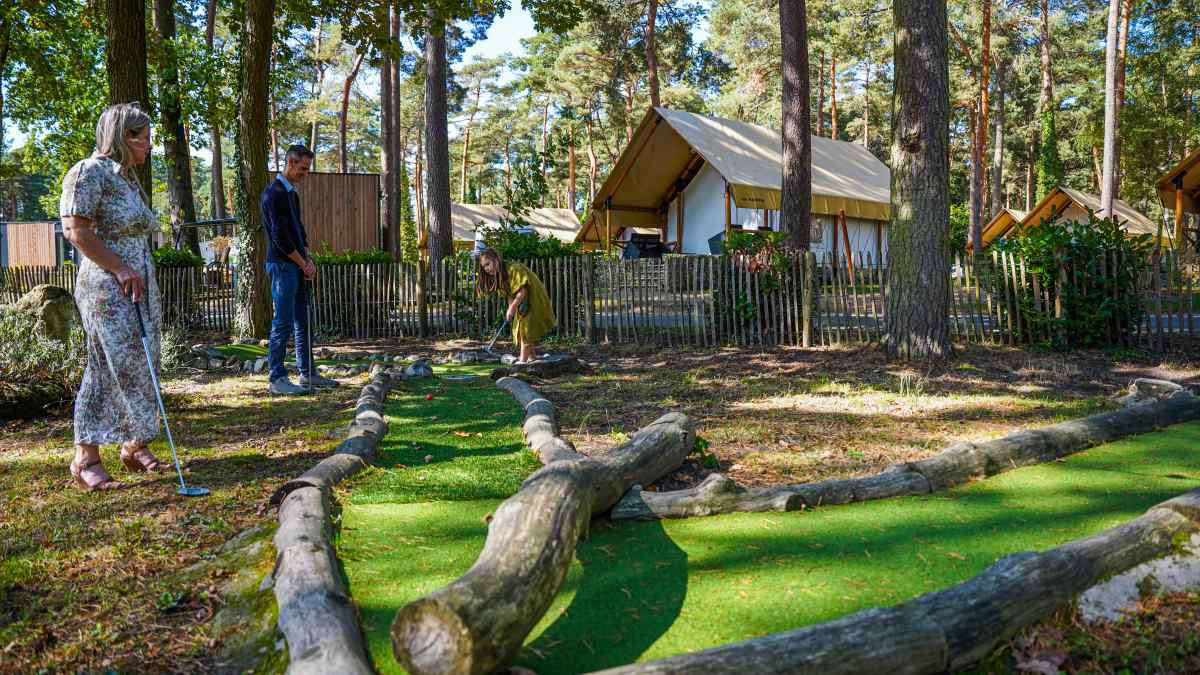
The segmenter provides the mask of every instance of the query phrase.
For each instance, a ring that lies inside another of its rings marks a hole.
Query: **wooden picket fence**
[[[780,268],[758,269],[750,259],[721,256],[668,256],[662,259],[617,260],[585,255],[526,263],[546,285],[558,323],[557,338],[590,342],[655,345],[828,345],[878,342],[882,333],[888,268],[867,252],[849,257],[787,256]],[[396,263],[321,266],[314,284],[314,328],[326,334],[349,338],[430,337],[489,337],[501,323],[504,307],[497,297],[475,297],[476,269],[474,263],[450,259],[432,266]],[[1051,342],[1047,318],[1064,319],[1074,308],[1061,306],[1061,288],[1098,277],[1064,267],[1052,288],[1043,288],[1024,261],[1007,254],[995,253],[982,259],[956,258],[950,276],[949,328],[955,341],[1009,345]],[[1135,285],[1143,312],[1130,330],[1113,323],[1106,328],[1109,343],[1159,351],[1195,337],[1200,325],[1200,268],[1167,251],[1149,262]],[[229,331],[233,327],[236,271],[223,264],[200,269],[159,269],[157,276],[167,323],[190,329]],[[38,283],[52,283],[74,290],[74,276],[64,268],[0,268],[0,301],[12,302]],[[1089,261],[1104,274],[1122,267],[1122,260]],[[1104,302],[1121,300],[1105,281]]]

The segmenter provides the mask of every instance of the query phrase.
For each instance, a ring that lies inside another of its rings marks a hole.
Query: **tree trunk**
[[[598,162],[594,142],[593,120],[590,112],[585,122],[585,126],[587,133],[589,168],[589,176],[588,211],[592,211],[592,205],[596,197],[596,187],[598,175]]]
[[[1003,208],[1002,193],[1005,133],[1005,94],[1006,78],[1008,63],[1003,60],[999,60],[996,65],[995,87],[996,91],[995,109],[995,134],[991,175],[991,202],[989,216],[993,217]]]
[[[210,217],[214,219],[224,219],[227,215],[223,178],[223,153],[220,127],[216,113],[210,112],[209,124],[210,128],[210,142],[212,155],[210,187]],[[205,40],[210,54],[214,53],[215,37],[215,27],[219,9],[218,0],[207,0]],[[210,92],[210,99],[215,100],[217,95],[215,92]]]
[[[1049,13],[1048,0],[1040,0],[1040,36],[1039,45],[1042,81],[1038,110],[1040,118],[1048,110],[1052,103],[1053,95],[1053,86],[1051,52],[1051,40],[1049,26]]]
[[[527,479],[518,493],[498,506],[488,528],[488,537],[480,557],[466,574],[449,585],[407,605],[398,612],[391,628],[393,652],[404,668],[415,675],[491,673],[504,670],[515,657],[530,630],[538,623],[563,584],[578,542],[587,530],[590,519],[607,511],[634,485],[646,485],[681,465],[696,442],[691,421],[681,413],[669,413],[638,432],[632,439],[602,457],[553,461]]]
[[[0,21],[0,171],[3,167],[5,131],[4,118],[4,82],[7,71],[7,66],[11,45],[12,21],[10,17],[6,15]],[[15,208],[9,210],[8,215],[15,218]]]
[[[1093,144],[1090,149],[1091,150],[1092,168],[1091,174],[1092,180],[1093,192],[1099,193],[1103,178],[1103,168],[1102,164],[1101,151],[1099,147]]]
[[[152,113],[148,82],[146,19],[146,9],[145,0],[105,0],[106,26],[106,71],[109,95],[108,104],[138,102],[148,114]],[[138,179],[147,196],[152,195],[151,174],[151,160],[149,156],[144,163],[134,169]]]
[[[894,123],[891,156],[892,229],[889,244],[890,270],[886,292],[884,348],[890,356],[908,360],[946,358],[951,352],[948,325],[949,295],[949,209],[948,205],[949,107],[946,0],[895,0],[893,10],[896,29],[895,54]]]
[[[568,208],[574,212],[576,209],[577,197],[576,182],[577,184],[576,167],[575,130],[575,124],[573,119],[568,120],[568,181],[567,194]]]
[[[549,132],[549,112],[551,105],[551,98],[548,96],[544,107],[542,125],[541,145],[538,160],[543,184],[546,184],[547,171],[549,162],[547,160]],[[545,194],[540,197],[540,206],[545,206]]]
[[[1116,114],[1113,187],[1114,199],[1119,199],[1122,178],[1121,161],[1122,153],[1121,114],[1125,101],[1126,77],[1126,59],[1128,47],[1128,36],[1133,6],[1133,0],[1123,0],[1121,27],[1118,42],[1118,48],[1116,82]]]
[[[427,202],[424,189],[425,176],[424,171],[424,157],[423,128],[418,126],[417,131],[416,152],[414,158],[415,163],[413,180],[414,200],[418,243],[424,239],[426,249],[428,244]]]
[[[280,160],[280,146],[279,139],[277,102],[273,93],[267,92],[270,99],[270,144],[272,149],[273,165],[275,172],[282,171]],[[269,71],[273,68],[273,64],[269,66]],[[268,76],[268,83],[271,77]]]
[[[825,131],[825,118],[824,114],[825,98],[825,50],[821,49],[819,59],[818,76],[817,99],[816,130],[815,135],[819,136],[823,136]]]
[[[447,119],[447,78],[445,23],[432,7],[427,12],[428,26],[425,43],[427,69],[425,106],[426,148],[428,163],[428,173],[427,177],[429,209],[429,259],[431,263],[438,262],[453,253],[453,246],[450,216],[451,211]]]
[[[1034,206],[1034,198],[1036,190],[1036,177],[1034,171],[1037,154],[1036,141],[1036,132],[1031,131],[1028,146],[1026,170],[1026,178],[1025,209],[1026,213],[1032,211]]]
[[[167,184],[172,230],[177,233],[182,230],[183,240],[189,250],[200,255],[199,234],[195,227],[182,228],[184,223],[193,223],[196,219],[194,196],[192,184],[190,153],[183,125],[183,114],[180,101],[180,83],[175,41],[176,33],[175,0],[154,0],[153,8],[156,46],[159,56],[158,76],[159,82],[159,105],[163,131],[164,158],[167,172]]]
[[[511,168],[511,143],[512,137],[511,132],[505,135],[504,156],[504,168],[506,191],[506,200],[512,193],[512,184],[513,180]]]
[[[1120,23],[1121,0],[1110,0],[1106,42],[1105,107],[1103,170],[1101,186],[1101,199],[1099,215],[1105,217],[1112,216],[1115,188],[1114,183],[1116,159],[1116,141],[1118,118],[1116,96],[1118,36]]]
[[[352,87],[361,66],[365,53],[359,53],[356,58],[352,70],[345,80],[342,93],[339,126],[339,171],[345,174],[348,170],[347,163],[348,110]]]
[[[633,121],[634,99],[636,92],[636,85],[631,79],[626,81],[625,114],[625,120],[626,144],[631,143],[633,135]]]
[[[782,55],[782,158],[781,231],[787,232],[790,246],[796,250],[807,251],[810,246],[811,194],[812,185],[810,120],[808,44],[805,0],[780,0],[779,9]]]
[[[464,135],[464,141],[461,168],[460,197],[460,203],[467,203],[468,189],[468,170],[470,163],[470,143],[474,120],[478,111],[481,97],[482,83],[482,77],[476,84],[474,95],[474,104],[466,124]]]
[[[391,135],[395,133],[398,126],[393,119],[394,109],[392,102],[391,57],[386,53],[382,56],[379,74],[380,80],[380,132],[381,138],[380,159],[382,211],[384,242],[384,247],[395,260],[400,260],[399,245],[399,234],[396,226],[397,220],[396,215],[397,195],[393,193],[393,183],[391,175],[393,164]]]
[[[871,65],[869,61],[865,61],[865,68],[863,94],[864,98],[863,119],[863,144],[864,148],[869,148],[870,124],[870,104],[869,89],[871,69]]]
[[[984,180],[987,139],[988,135],[990,42],[991,22],[991,0],[981,0],[981,11],[982,19],[981,36],[982,46],[980,54],[981,77],[979,79],[979,91],[972,135],[970,226],[969,238],[972,250],[977,254],[982,252],[982,236],[983,204],[985,191]]]
[[[267,95],[269,88],[269,66],[275,4],[274,0],[247,0],[239,41],[240,57],[239,71],[237,161],[238,180],[237,211],[241,225],[239,231],[238,308],[238,333],[245,336],[265,338],[269,330],[272,312],[269,280],[264,271],[267,246],[258,199],[266,185],[266,150],[268,146],[267,123]]]
[[[314,60],[316,64],[316,75],[311,94],[314,101],[319,101],[323,91],[323,83],[326,69],[326,65],[321,56],[321,51],[323,42],[324,18],[318,16],[317,31],[314,49]],[[319,141],[319,111],[314,114],[314,118],[311,123],[309,149],[316,154]],[[314,155],[311,165],[311,170],[317,170],[317,160]]]
[[[658,0],[648,0],[647,19],[644,34],[644,45],[651,102],[651,106],[656,108],[661,106],[660,95],[660,87],[655,42],[655,29],[658,7]]]
[[[830,110],[831,138],[837,140],[839,135],[839,131],[837,107],[837,60],[836,55],[831,54],[830,65],[830,94],[831,106]]]
[[[399,59],[389,59],[388,68],[383,71],[382,75],[388,82],[391,91],[389,121],[391,129],[388,139],[388,191],[393,201],[389,227],[396,231],[389,242],[394,260],[400,260],[405,250],[404,242],[405,210],[408,203],[406,190],[408,189],[404,164],[405,160],[406,139],[402,134],[401,129],[407,129],[404,122],[403,101]],[[390,34],[391,42],[402,50],[400,15],[396,6],[392,4],[389,8]]]

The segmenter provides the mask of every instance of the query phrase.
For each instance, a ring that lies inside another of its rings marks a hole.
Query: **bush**
[[[498,251],[505,260],[518,260],[547,259],[572,256],[582,254],[582,247],[576,243],[567,243],[553,237],[546,237],[530,229],[528,223],[519,218],[513,219],[502,219],[497,227],[484,227],[484,241],[487,246]]]
[[[1027,269],[1037,280],[1050,301],[1040,305],[1029,287],[1019,300],[1022,317],[1035,334],[1050,335],[1050,346],[1059,349],[1103,346],[1110,343],[1110,334],[1127,335],[1134,331],[1144,314],[1137,286],[1138,279],[1146,267],[1152,239],[1147,235],[1132,237],[1112,219],[1097,217],[1091,212],[1087,224],[1064,222],[1056,212],[1052,218],[998,244],[998,248],[1023,258]],[[1061,319],[1055,316],[1055,300],[1061,300],[1063,315]],[[1119,266],[1112,263],[1114,259],[1123,261]],[[1061,282],[1065,270],[1066,283]]]
[[[390,263],[394,261],[390,254],[379,249],[373,249],[362,251],[351,250],[335,253],[330,250],[327,244],[324,244],[320,251],[310,251],[310,256],[314,264],[325,265],[377,264],[382,263]]]
[[[73,325],[67,342],[41,336],[34,331],[35,318],[26,313],[17,311],[13,308],[0,306],[0,380],[17,383],[54,383],[69,391],[78,387],[86,363],[85,336],[78,325]]]
[[[167,268],[204,267],[204,261],[202,257],[193,253],[187,249],[177,249],[169,245],[155,249],[152,253],[156,267]]]

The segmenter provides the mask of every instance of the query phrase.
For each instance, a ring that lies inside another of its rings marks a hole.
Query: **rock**
[[[385,373],[386,367],[378,363],[372,365],[369,373],[369,377],[373,379]]]
[[[264,339],[258,341],[258,345],[261,347],[265,348],[269,348],[269,340]]]
[[[254,362],[253,373],[259,374],[265,372],[267,369],[269,361],[266,357],[261,357]]]
[[[500,358],[500,362],[504,365],[514,365],[518,360],[517,356],[509,354],[505,354]]]
[[[245,337],[243,338],[239,338],[236,342],[236,344],[243,345],[255,345],[259,343],[259,340],[251,337]]]
[[[1117,399],[1117,402],[1126,407],[1143,405],[1177,396],[1188,397],[1193,395],[1184,387],[1171,381],[1147,378],[1137,378],[1130,385],[1127,394]]]
[[[403,363],[405,361],[404,357],[400,355],[395,355],[397,356],[392,357],[392,361],[397,364]]]
[[[240,358],[236,356],[230,356],[225,359],[224,364],[226,367],[235,366],[240,366],[241,362]]]
[[[72,325],[81,323],[73,297],[66,289],[48,284],[43,284],[35,287],[19,299],[15,306],[18,311],[34,318],[34,330],[45,337],[65,342],[69,337]]]
[[[201,370],[207,370],[209,367],[209,361],[208,357],[202,354],[194,354],[189,364],[190,367]]]
[[[405,376],[412,378],[425,377],[433,377],[433,371],[428,359],[418,359],[406,368],[404,372]]]
[[[225,362],[221,359],[213,358],[208,358],[208,369],[213,370],[222,368]]]
[[[1080,613],[1086,622],[1092,623],[1117,620],[1136,607],[1138,600],[1144,595],[1152,594],[1159,595],[1183,592],[1200,587],[1200,534],[1193,534],[1189,542],[1184,542],[1179,553],[1144,563],[1104,581],[1081,594],[1078,600]]]
[[[455,352],[451,358],[452,362],[463,364],[476,363],[499,363],[501,359],[500,357],[482,350],[464,350],[466,351]]]

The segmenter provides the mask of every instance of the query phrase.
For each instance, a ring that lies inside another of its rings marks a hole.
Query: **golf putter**
[[[190,487],[186,485],[169,425],[161,392],[159,381],[153,363],[148,339],[139,304],[135,302],[134,306],[141,335],[141,341],[147,361],[149,371],[155,390],[157,402],[163,422],[172,456],[179,480],[180,486],[177,493],[183,496],[195,497],[209,494],[209,489],[202,487]]]
[[[313,337],[311,329],[311,324],[312,302],[313,298],[312,291],[312,282],[309,280],[304,280],[306,297],[305,300],[306,311],[305,322],[305,328],[307,339],[308,370],[307,377],[309,384],[309,388],[315,390],[315,386],[312,384],[313,380],[314,363],[313,358]]]
[[[509,324],[509,320],[505,318],[505,320],[498,329],[493,337],[486,347],[484,347],[484,351],[494,356],[497,356],[493,350],[494,345],[500,335]]]

